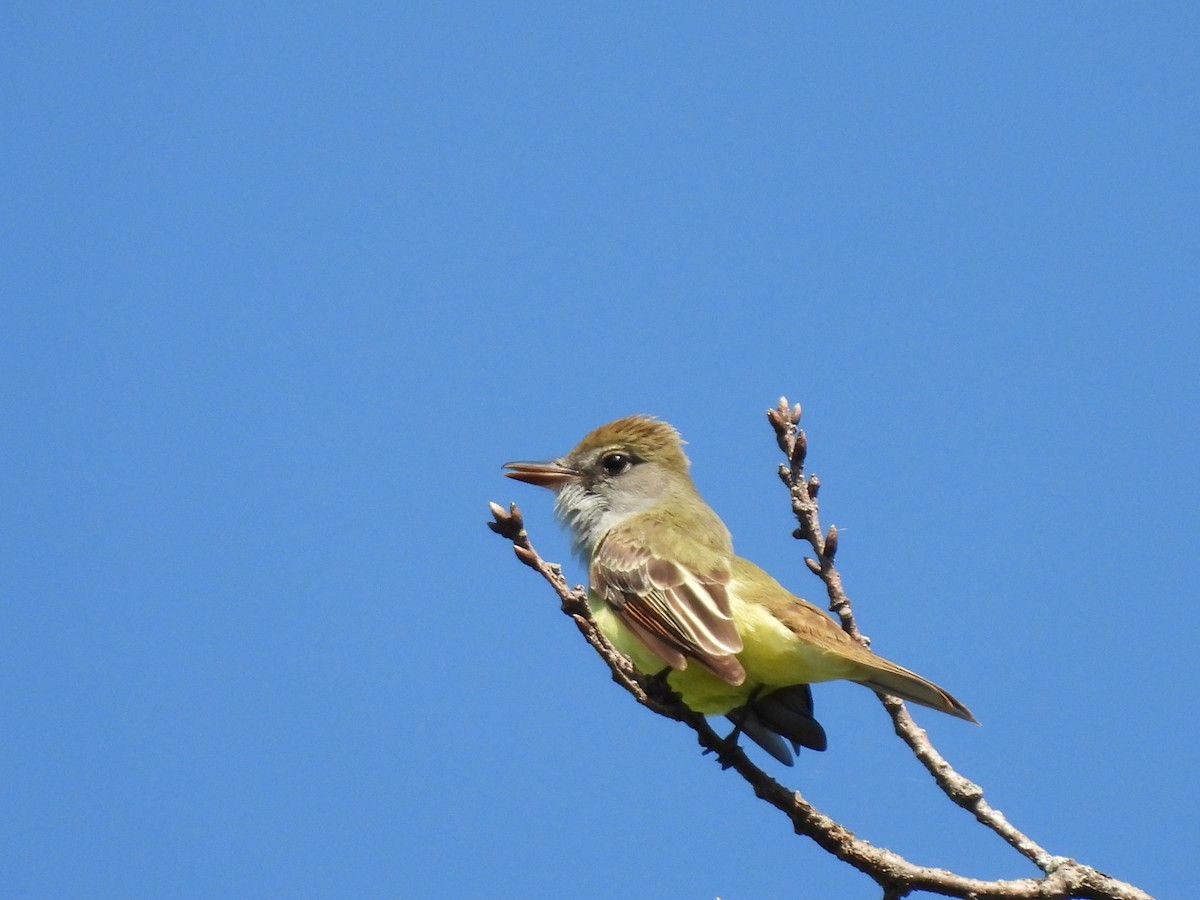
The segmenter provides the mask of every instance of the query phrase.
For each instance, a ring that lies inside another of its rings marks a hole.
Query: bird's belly
[[[667,665],[646,647],[621,621],[609,605],[593,595],[589,595],[588,601],[592,616],[601,633],[612,643],[615,648],[629,658],[639,670],[647,674],[656,674]]]
[[[689,708],[706,715],[723,714],[745,703],[755,685],[748,682],[741,685],[731,685],[702,667],[699,663],[692,661],[685,669],[672,671],[667,678],[670,688],[678,693]],[[667,667],[666,663],[650,651],[620,620],[606,602],[590,597],[589,602],[593,617],[600,630],[617,649],[627,656],[642,673],[657,674]]]
[[[813,683],[849,677],[853,672],[853,664],[840,654],[805,641],[781,622],[764,606],[735,599],[733,612],[742,636],[744,647],[738,658],[747,672],[747,682],[771,688],[776,688],[805,683]]]
[[[732,611],[743,640],[743,650],[736,655],[748,675],[742,685],[731,685],[693,661],[685,669],[672,671],[667,678],[669,686],[679,694],[690,709],[706,715],[724,714],[746,703],[753,691],[758,688],[768,690],[803,683],[811,683],[843,678],[851,674],[851,664],[842,656],[803,642],[764,607],[734,599]],[[591,605],[594,618],[602,633],[644,673],[654,674],[666,668],[666,663],[652,653],[624,625],[606,603],[592,598]]]

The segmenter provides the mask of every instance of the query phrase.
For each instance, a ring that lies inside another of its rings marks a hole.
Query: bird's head
[[[629,517],[667,500],[691,501],[698,498],[688,472],[689,462],[683,451],[681,437],[672,425],[649,416],[638,415],[619,419],[596,428],[582,439],[565,457],[543,462],[509,462],[504,465],[507,477],[554,490],[556,494],[555,514],[570,528],[576,547],[586,555],[609,530]]]

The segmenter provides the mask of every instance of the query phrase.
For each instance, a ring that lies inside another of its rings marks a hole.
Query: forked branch
[[[543,560],[532,545],[516,504],[505,508],[492,502],[490,529],[510,541],[519,560],[539,573],[559,596],[561,608],[609,668],[613,678],[646,708],[692,727],[704,751],[715,753],[723,768],[733,768],[760,798],[788,816],[796,833],[807,836],[825,850],[867,875],[880,886],[884,900],[898,900],[917,890],[972,900],[1153,900],[1146,892],[1069,858],[1051,854],[1019,830],[985,800],[983,789],[958,773],[932,745],[926,733],[914,723],[900,700],[879,694],[897,733],[952,801],[968,811],[1038,867],[1043,874],[1038,878],[985,881],[937,868],[917,865],[889,850],[863,840],[756,766],[737,745],[732,745],[714,731],[705,717],[687,708],[662,680],[642,673],[600,633],[588,609],[586,588],[569,586],[559,565]],[[803,474],[808,441],[799,426],[801,408],[783,399],[767,413],[786,461],[778,472],[789,491],[798,526],[793,535],[811,545],[814,555],[804,562],[824,583],[831,607],[846,632],[866,646],[868,640],[860,631],[834,562],[838,541],[836,528],[822,530],[817,499],[820,483],[816,476]]]

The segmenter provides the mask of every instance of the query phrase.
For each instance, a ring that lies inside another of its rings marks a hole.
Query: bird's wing
[[[854,641],[817,607],[794,596],[791,602],[774,612],[778,619],[803,641],[819,645],[848,661],[854,667],[842,676],[875,690],[973,722],[977,721],[967,707],[935,683],[877,654]]]
[[[731,573],[726,556],[696,546],[681,556],[674,540],[670,559],[656,550],[662,546],[660,529],[667,526],[642,524],[635,535],[618,527],[608,533],[593,553],[589,574],[591,590],[611,607],[619,619],[648,649],[673,669],[684,669],[692,659],[730,684],[739,685],[745,680],[745,672],[734,654],[742,651],[742,640],[733,619],[727,588]]]

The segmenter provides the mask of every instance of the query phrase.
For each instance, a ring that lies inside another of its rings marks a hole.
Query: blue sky
[[[764,412],[782,392],[803,404],[826,522],[840,526],[842,576],[877,650],[945,685],[973,709],[983,728],[918,710],[939,748],[1033,839],[1165,897],[1189,894],[1195,827],[1196,537],[1200,430],[1197,13],[1195,5],[760,4],[268,5],[39,5],[12,11],[0,42],[4,118],[2,316],[0,638],[2,893],[8,896],[180,896],[877,897],[872,884],[824,855],[698,750],[686,729],[647,714],[616,688],[538,580],[484,526],[487,500],[518,501],[544,554],[567,560],[546,494],[501,479],[500,462],[561,454],[595,424],[636,411],[664,416],[685,434],[699,488],[730,525],[738,550],[817,602],[819,584],[803,567]],[[1032,875],[1031,868],[938,795],[866,690],[836,683],[815,692],[831,747],[777,774],[865,839],[981,878]]]

